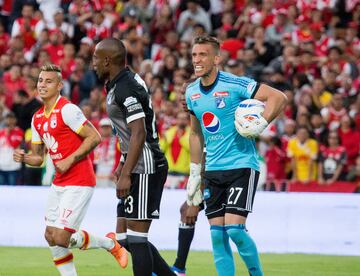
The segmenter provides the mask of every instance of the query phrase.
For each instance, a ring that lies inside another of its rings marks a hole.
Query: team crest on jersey
[[[202,116],[202,122],[204,126],[204,127],[208,132],[213,134],[217,132],[220,128],[220,121],[218,117],[214,114],[211,112],[204,112]]]
[[[43,131],[47,132],[48,130],[48,122],[45,122],[43,125]]]
[[[40,130],[41,128],[41,124],[39,124],[41,123],[37,124],[37,129]]]
[[[56,128],[57,124],[57,116],[54,114],[53,114],[50,119],[50,127],[52,128]]]
[[[216,108],[221,109],[225,107],[226,105],[225,98],[223,97],[217,97],[216,96],[215,101]]]

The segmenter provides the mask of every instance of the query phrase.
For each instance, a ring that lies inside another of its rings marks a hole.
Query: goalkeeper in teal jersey
[[[206,36],[195,38],[192,50],[192,59],[196,80],[187,86],[186,93],[186,102],[191,115],[190,153],[191,157],[190,176],[187,185],[187,203],[196,205],[201,202],[200,182],[201,162],[204,143],[206,144],[206,153],[203,196],[206,204],[205,214],[207,215],[210,225],[214,259],[217,271],[220,276],[235,276],[235,270],[229,240],[233,241],[236,245],[239,253],[246,265],[250,275],[263,275],[256,245],[248,233],[245,226],[247,215],[251,212],[259,174],[258,158],[254,140],[283,109],[287,100],[283,93],[267,85],[258,83],[252,79],[237,76],[218,70],[217,66],[220,61],[220,46],[218,41],[214,38]],[[239,101],[251,98],[266,102],[265,110],[260,118],[242,125],[234,122],[234,114]]]

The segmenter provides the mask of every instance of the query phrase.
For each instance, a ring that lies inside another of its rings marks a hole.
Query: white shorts
[[[45,217],[46,225],[66,230],[72,233],[78,231],[81,223],[85,215],[89,205],[92,196],[94,191],[94,187],[82,186],[67,186],[63,187],[61,186],[51,185],[47,205]]]

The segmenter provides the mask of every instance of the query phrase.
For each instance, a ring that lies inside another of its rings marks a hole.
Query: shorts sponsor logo
[[[136,98],[131,96],[129,97],[127,97],[124,102],[123,104],[125,107],[129,107],[129,106],[137,103],[138,102]]]
[[[205,129],[210,133],[217,133],[220,128],[220,121],[218,117],[214,114],[211,112],[204,112],[202,116],[202,122],[204,126]]]
[[[54,160],[62,159],[62,154],[60,153],[56,154],[54,154],[50,155],[51,159]]]
[[[160,211],[156,210],[152,212],[151,215],[154,216],[159,216],[159,212]]]
[[[210,192],[210,190],[208,189],[204,189],[203,193],[204,199],[205,200],[209,199],[211,195]]]
[[[142,105],[139,103],[135,104],[132,105],[127,107],[127,111],[130,112],[132,112],[136,110],[142,110]]]

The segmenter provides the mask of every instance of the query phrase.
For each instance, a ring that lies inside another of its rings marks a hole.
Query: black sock
[[[175,261],[174,266],[181,270],[185,269],[186,262],[190,248],[190,246],[194,236],[195,226],[193,225],[189,225],[182,223],[180,223],[179,228],[178,240],[178,244],[177,257]]]
[[[150,242],[148,242],[149,244],[150,249],[152,253],[153,259],[153,270],[157,276],[174,276],[175,274],[171,269],[164,259],[163,259],[158,251],[154,245]]]
[[[128,235],[127,240],[128,238],[128,243],[132,258],[133,270],[133,276],[151,276],[153,269],[153,258],[151,250],[148,242],[146,237]]]
[[[117,240],[119,244],[123,247],[128,251],[130,252],[129,246],[127,238],[125,239]]]

